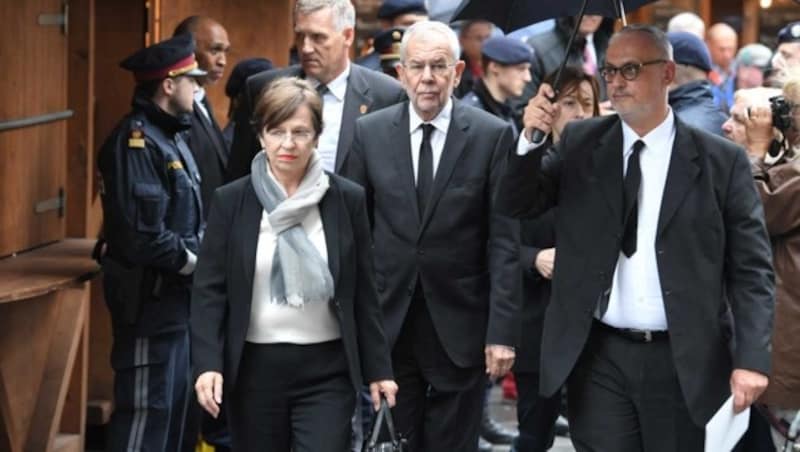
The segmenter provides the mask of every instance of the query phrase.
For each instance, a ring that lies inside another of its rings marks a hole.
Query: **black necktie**
[[[433,181],[433,161],[431,141],[431,135],[435,127],[430,124],[422,124],[423,136],[419,152],[417,186],[417,195],[420,218],[424,214]]]
[[[328,89],[327,85],[320,83],[316,88],[317,91],[320,96],[320,97],[324,97],[325,94],[329,92],[329,87]]]
[[[640,151],[645,147],[645,143],[638,139],[633,146],[633,150],[628,158],[627,169],[624,181],[624,206],[623,227],[624,229],[621,248],[626,257],[630,257],[636,252],[637,242],[638,212],[638,195],[641,184]]]

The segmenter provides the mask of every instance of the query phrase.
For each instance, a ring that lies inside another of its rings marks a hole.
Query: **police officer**
[[[519,131],[519,123],[509,103],[509,99],[520,96],[526,84],[531,80],[529,68],[534,53],[529,46],[513,38],[502,36],[488,38],[483,44],[481,49],[484,77],[475,82],[472,91],[465,95],[462,101],[468,104],[484,110],[507,121],[513,125],[515,132]]]
[[[380,69],[386,74],[397,79],[398,77],[396,66],[400,61],[400,45],[404,32],[404,28],[391,28],[376,34],[374,41],[374,46],[375,52],[378,56],[380,63]]]
[[[395,28],[404,29],[419,21],[428,20],[428,12],[424,0],[384,0],[378,10],[377,15],[381,28],[378,34],[390,29]],[[378,48],[376,35],[373,42],[373,51],[356,59],[355,63],[376,71],[382,71],[382,62]]]
[[[195,78],[206,74],[196,66],[192,36],[182,35],[140,50],[123,61],[120,66],[134,73],[136,82],[131,111],[116,127],[99,151],[99,166],[104,186],[102,198],[107,249],[101,261],[103,267],[105,296],[111,315],[114,338],[110,361],[115,372],[114,391],[115,408],[111,418],[109,443],[111,451],[176,451],[180,449],[188,390],[189,364],[188,321],[191,277],[204,227],[197,166],[182,135],[190,127],[194,96],[198,86]]]

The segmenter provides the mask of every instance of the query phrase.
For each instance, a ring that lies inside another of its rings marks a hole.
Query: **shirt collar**
[[[337,100],[342,101],[344,100],[347,87],[347,83],[351,68],[349,61],[344,71],[326,85],[330,94],[332,94]],[[321,84],[317,79],[313,79],[315,88]]]
[[[198,89],[194,94],[194,100],[198,103],[202,103],[206,95],[206,93],[203,87],[198,87]]]
[[[672,109],[668,107],[668,113],[663,121],[656,127],[643,137],[639,137],[637,133],[628,125],[622,120],[623,144],[623,155],[627,155],[632,149],[633,145],[636,141],[641,139],[648,148],[652,149],[661,144],[668,143],[674,131],[675,121]]]
[[[426,122],[433,125],[438,130],[446,134],[447,132],[452,114],[453,104],[452,98],[448,98],[448,101],[440,113],[430,121]],[[415,111],[411,102],[408,103],[409,113],[409,132],[414,133],[422,124],[426,123]]]

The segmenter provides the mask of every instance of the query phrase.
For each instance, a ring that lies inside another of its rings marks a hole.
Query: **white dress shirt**
[[[442,155],[452,115],[453,104],[452,99],[448,99],[447,103],[440,113],[432,120],[427,123],[432,124],[435,128],[431,135],[431,140],[433,167],[433,173],[434,179]],[[418,176],[419,157],[420,148],[423,137],[423,130],[421,126],[426,123],[416,112],[409,101],[409,127],[413,172],[415,184]]]
[[[347,68],[337,77],[326,85],[328,89],[323,96],[323,112],[322,116],[324,125],[323,130],[320,136],[317,151],[322,161],[323,169],[330,172],[335,172],[336,157],[338,148],[338,142],[340,134],[346,90],[351,68],[349,62]],[[316,88],[321,82],[309,78]]]
[[[622,122],[623,142],[623,170],[627,172],[627,160],[636,141],[640,139],[646,144],[640,153],[641,181],[638,203],[637,251],[629,258],[620,252],[613,278],[608,308],[601,320],[605,323],[618,328],[632,328],[646,330],[664,330],[668,329],[656,257],[656,237],[662,199],[675,138],[674,114],[670,109],[665,120],[641,139],[628,125]]]
[[[195,107],[198,108],[208,121],[211,122],[211,118],[208,111],[205,106],[203,102],[206,96],[205,88],[199,87],[197,91],[194,94]]]
[[[280,343],[307,344],[320,343],[341,338],[340,326],[327,300],[306,301],[301,309],[271,302],[271,288],[270,279],[277,238],[272,229],[267,212],[263,209],[260,225],[256,256],[250,318],[246,338],[247,342],[260,343]],[[328,257],[323,225],[318,208],[314,207],[308,213],[301,224],[310,241],[327,263]]]

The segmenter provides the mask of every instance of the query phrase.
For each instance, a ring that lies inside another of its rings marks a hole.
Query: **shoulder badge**
[[[128,141],[128,147],[131,148],[141,149],[145,148],[145,141],[143,133],[140,128],[135,128],[131,130],[130,135]]]

